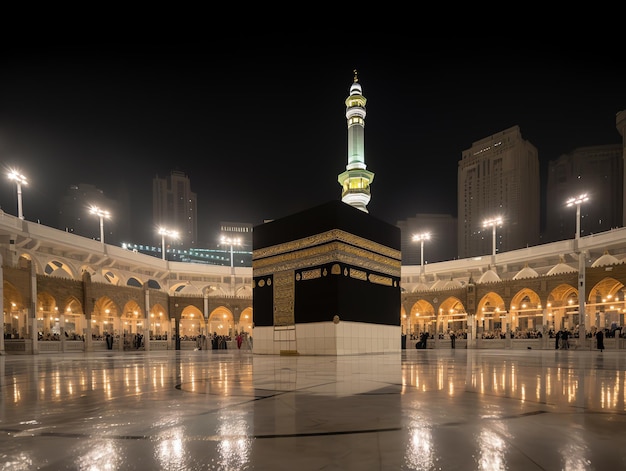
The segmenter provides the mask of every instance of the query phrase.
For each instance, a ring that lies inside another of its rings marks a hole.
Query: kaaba
[[[338,355],[401,352],[400,303],[401,251],[400,229],[350,205],[337,200],[279,219],[253,227],[253,353],[287,355]]]

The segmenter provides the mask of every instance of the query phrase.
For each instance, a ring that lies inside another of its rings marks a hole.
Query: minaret
[[[342,201],[368,213],[367,206],[371,198],[370,185],[374,178],[374,173],[366,170],[364,147],[364,132],[366,111],[365,107],[367,99],[362,95],[362,88],[358,81],[357,71],[354,69],[354,77],[349,96],[345,101],[346,107],[346,115],[348,130],[348,161],[345,172],[338,175],[338,181],[342,186]]]

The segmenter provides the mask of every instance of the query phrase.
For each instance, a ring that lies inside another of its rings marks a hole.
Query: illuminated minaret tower
[[[367,99],[362,95],[362,88],[358,81],[357,71],[354,69],[354,77],[349,96],[345,101],[348,132],[348,159],[346,170],[338,176],[338,181],[342,186],[342,201],[368,213],[367,206],[371,198],[370,185],[374,178],[374,173],[366,170],[364,147],[364,132],[366,111],[365,107]]]

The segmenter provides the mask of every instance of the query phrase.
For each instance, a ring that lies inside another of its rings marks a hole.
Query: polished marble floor
[[[626,353],[604,351],[406,350],[399,354],[326,357],[252,355],[249,351],[112,352],[26,356],[0,355],[0,470],[327,470],[626,470]]]

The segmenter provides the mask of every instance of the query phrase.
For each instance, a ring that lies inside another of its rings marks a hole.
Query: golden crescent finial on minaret
[[[354,80],[353,78],[354,83],[357,83],[358,81],[358,76],[357,69],[355,69],[353,70],[354,74]]]

